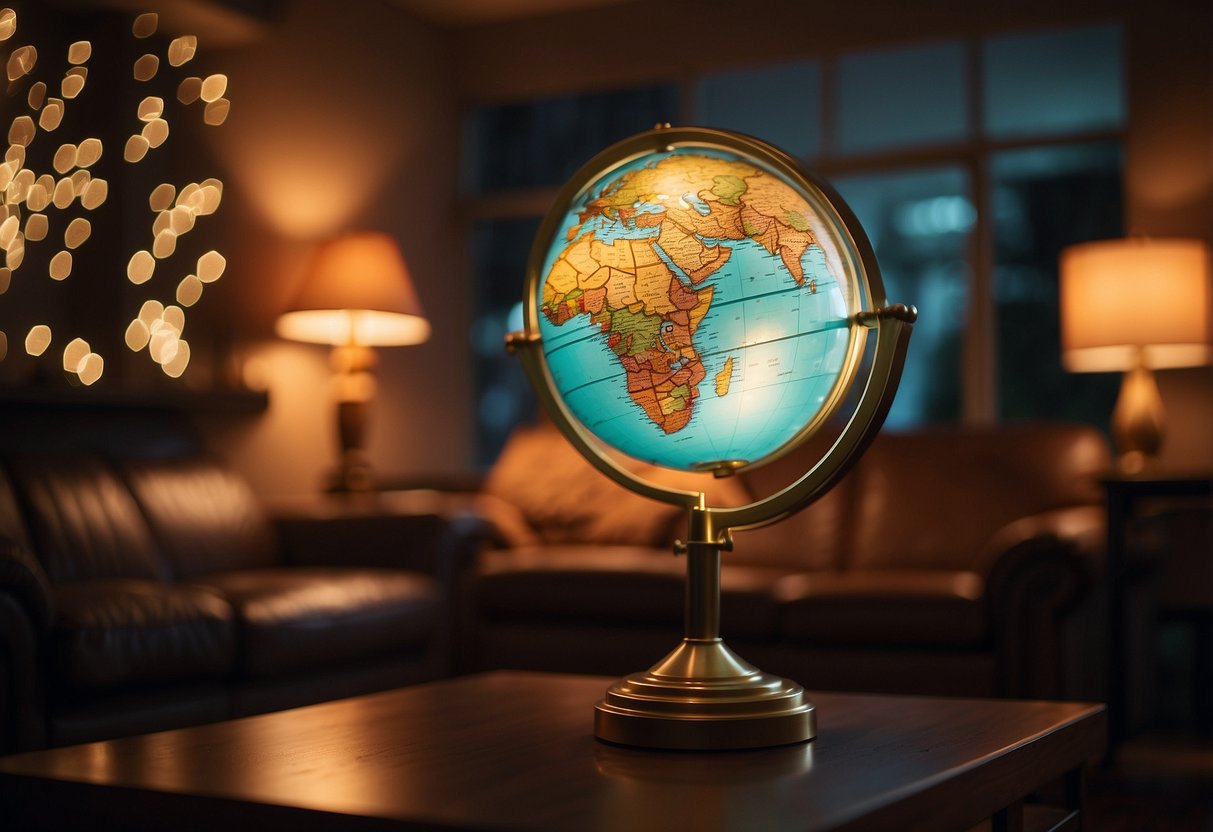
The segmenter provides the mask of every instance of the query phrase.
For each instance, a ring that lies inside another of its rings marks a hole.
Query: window
[[[674,86],[653,87],[561,97],[481,108],[472,114],[467,125],[463,157],[465,186],[477,196],[493,196],[561,186],[578,168],[607,146],[659,123],[677,121],[679,96]],[[537,201],[523,199],[522,206],[486,212],[491,215],[477,220],[470,227],[471,266],[475,300],[470,337],[473,345],[477,409],[476,460],[485,466],[495,459],[514,425],[535,419],[535,397],[518,361],[505,351],[504,335],[521,327],[522,288],[529,254],[546,203],[542,197]]]
[[[893,428],[936,422],[953,422],[961,419],[961,371],[963,332],[968,301],[969,277],[966,256],[969,236],[975,221],[966,172],[958,166],[856,175],[835,178],[834,183],[865,229],[876,253],[889,300],[916,305],[921,316],[915,326],[899,392],[885,424]]]
[[[535,414],[535,398],[519,362],[505,351],[505,335],[522,328],[521,307],[522,286],[531,242],[538,231],[539,218],[529,217],[487,220],[475,224],[472,235],[472,270],[477,279],[476,304],[471,335],[475,360],[477,414],[476,459],[486,464],[494,459],[511,431],[518,423],[533,421]]]
[[[538,186],[559,186],[583,164],[610,144],[652,127],[656,123],[677,121],[679,100],[674,86],[657,86],[637,89],[561,97],[480,108],[472,116],[463,159],[471,164],[469,182],[471,190],[482,193]]]
[[[838,63],[837,147],[841,153],[862,153],[929,144],[954,142],[965,137],[968,125],[966,102],[964,48],[959,41],[905,49],[875,52],[843,56]]]
[[[721,128],[754,135],[799,158],[813,158],[820,153],[823,139],[819,114],[821,108],[822,82],[820,63],[814,61],[708,75],[696,84],[694,105],[695,123],[699,126]]]
[[[1001,419],[1076,419],[1106,427],[1121,380],[1115,374],[1065,373],[1060,364],[1060,347],[1057,262],[1062,248],[1075,243],[1117,235],[1123,210],[1120,185],[1121,153],[1117,142],[1035,147],[1001,152],[993,156],[995,255],[995,294],[1000,414]]]
[[[1088,130],[1117,129],[1123,124],[1125,110],[1123,88],[1120,26],[1108,24],[1077,29],[1021,34],[991,38],[984,43],[983,117],[986,133],[992,137],[1003,138],[1026,135],[1059,134]]]

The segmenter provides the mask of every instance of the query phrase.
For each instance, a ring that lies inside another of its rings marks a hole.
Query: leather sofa
[[[1098,695],[1090,690],[1076,690],[1074,680],[1099,676],[1076,665],[1102,654],[1085,636],[1082,622],[1094,620],[1093,591],[1101,571],[1104,516],[1100,479],[1110,471],[1111,457],[1106,438],[1092,427],[1070,424],[1027,424],[994,428],[956,428],[882,434],[838,485],[810,507],[778,524],[735,534],[735,551],[723,553],[721,631],[726,642],[751,663],[814,688],[950,695],[1049,698]],[[593,469],[549,426],[516,432],[486,479],[482,488],[497,541],[468,579],[463,601],[463,669],[516,668],[623,675],[651,666],[677,644],[682,632],[685,563],[670,547],[687,523],[680,510],[632,495]],[[636,465],[648,479],[685,487],[705,487],[711,505],[734,505],[768,494],[793,481],[815,461],[812,449],[802,449],[767,465],[718,481]]]
[[[315,499],[270,515],[241,479],[154,413],[152,418],[113,418],[121,427],[99,427],[97,418],[61,420],[57,431],[26,418],[23,429],[10,420],[0,473],[0,753],[74,743],[259,713],[431,679],[450,672],[454,571],[473,554],[475,521],[441,505],[412,501]]]

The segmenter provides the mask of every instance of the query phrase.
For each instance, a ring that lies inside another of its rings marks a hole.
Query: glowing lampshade
[[[336,406],[336,425],[341,456],[330,488],[343,491],[365,491],[373,488],[370,462],[363,450],[368,412],[376,394],[376,383],[371,371],[376,361],[371,347],[419,344],[429,338],[430,326],[423,314],[404,260],[395,242],[387,235],[375,232],[356,232],[339,237],[318,246],[293,304],[275,323],[280,338],[332,345],[332,393]]]
[[[1062,363],[1071,372],[1126,372],[1113,417],[1113,434],[1122,453],[1121,468],[1128,473],[1140,471],[1146,459],[1157,453],[1163,438],[1163,408],[1151,370],[1202,365],[1213,362],[1213,334],[1208,246],[1197,240],[1132,238],[1081,244],[1063,250],[1060,263],[1060,288]]]
[[[431,327],[424,316],[404,260],[397,245],[388,235],[374,232],[356,232],[339,237],[322,244],[315,253],[294,302],[277,321],[276,330],[279,336],[291,340],[338,345],[371,346],[397,346],[421,343],[428,339]]]
[[[1140,238],[1073,245],[1061,254],[1062,361],[1070,372],[1103,372],[1133,369],[1139,362],[1152,369],[1198,366],[1209,363],[1213,350],[1210,346],[1209,249],[1199,240],[1155,240]]]

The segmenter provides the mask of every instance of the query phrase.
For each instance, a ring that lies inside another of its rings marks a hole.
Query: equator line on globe
[[[730,469],[766,458],[796,438],[835,399],[853,342],[851,313],[857,304],[834,233],[804,190],[752,154],[706,143],[682,145],[621,160],[598,173],[570,202],[543,254],[535,297],[546,358],[553,382],[576,419],[603,442],[635,458],[679,469]]]

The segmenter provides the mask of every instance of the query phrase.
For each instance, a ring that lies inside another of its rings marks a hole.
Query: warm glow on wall
[[[215,135],[213,144],[233,178],[267,224],[283,238],[299,241],[325,238],[349,227],[371,201],[394,195],[382,193],[384,185],[409,150],[413,133],[408,124],[390,124],[409,109],[408,101],[418,93],[407,85],[397,86],[382,78],[384,56],[369,54],[334,35],[300,9],[299,16],[288,16],[276,33],[278,41],[266,46],[276,71],[263,71],[264,52],[247,66],[233,65],[232,74],[240,79],[242,97],[256,103],[240,110],[239,130]],[[183,93],[205,99],[219,82],[206,78]],[[408,199],[426,199],[424,194],[408,194]],[[343,12],[332,10],[332,17],[341,17]]]
[[[225,162],[244,186],[242,192],[256,207],[261,216],[284,237],[300,240],[325,236],[349,222],[374,194],[381,183],[381,168],[359,148],[359,153],[340,153],[346,138],[338,133],[316,135],[293,131],[289,141],[283,142],[281,125],[267,123],[261,129],[265,132],[253,132],[225,158]]]

